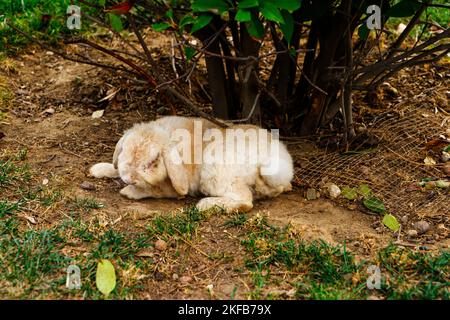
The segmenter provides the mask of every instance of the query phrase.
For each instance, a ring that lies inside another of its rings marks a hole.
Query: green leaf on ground
[[[363,184],[359,186],[358,190],[359,194],[360,194],[365,198],[367,198],[371,196],[372,195],[372,191],[370,187],[366,184]]]
[[[114,267],[110,261],[105,259],[101,259],[97,266],[96,279],[96,283],[98,290],[102,293],[107,297],[115,288],[116,284],[116,275]]]
[[[373,212],[380,213],[385,213],[386,211],[386,209],[384,204],[380,199],[373,197],[369,197],[371,198],[366,198],[363,200],[363,204],[364,204],[366,208]]]
[[[390,214],[386,214],[383,219],[382,222],[384,225],[390,229],[395,232],[399,230],[400,229],[400,225],[396,218],[392,215]]]
[[[356,190],[354,188],[344,187],[342,190],[341,195],[345,198],[349,200],[354,200],[356,199],[358,195]]]

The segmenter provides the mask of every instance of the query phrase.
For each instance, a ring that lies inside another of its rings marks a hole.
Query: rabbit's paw
[[[90,175],[96,178],[117,178],[119,177],[119,173],[117,169],[115,168],[113,164],[107,163],[99,163],[92,166],[89,171]]]
[[[200,211],[205,211],[217,207],[224,209],[228,213],[237,212],[235,211],[245,212],[250,211],[253,207],[252,202],[244,201],[239,201],[224,197],[207,197],[209,198],[204,198],[198,202],[196,206]]]
[[[210,197],[208,198],[204,198],[199,201],[196,206],[200,211],[206,211],[213,208],[217,207],[224,208],[224,207],[222,202],[217,200],[217,198]]]
[[[120,194],[123,196],[133,200],[138,200],[152,196],[146,192],[135,187],[136,186],[129,185],[120,190]]]

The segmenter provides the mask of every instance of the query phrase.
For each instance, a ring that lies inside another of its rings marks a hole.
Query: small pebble
[[[188,276],[183,276],[179,278],[180,282],[183,284],[187,284],[191,282],[192,281],[192,277]]]
[[[416,230],[412,229],[410,230],[408,230],[406,234],[407,234],[408,237],[413,238],[417,237],[418,236],[418,232]]]
[[[81,185],[80,183],[80,188],[86,190],[92,191],[95,190],[95,185],[87,181],[84,181]]]
[[[91,119],[98,119],[102,117],[103,117],[105,111],[103,110],[98,110],[94,112],[93,112],[91,117],[93,118]]]
[[[430,228],[430,224],[426,221],[423,220],[416,222],[414,225],[415,228],[419,234],[422,234],[426,233]]]
[[[155,248],[160,251],[165,251],[167,248],[167,243],[163,240],[157,240],[155,243]]]
[[[172,276],[172,279],[176,281],[176,280],[180,279],[179,278],[178,274],[174,273]]]
[[[328,192],[331,198],[335,199],[336,198],[341,194],[341,190],[340,189],[337,185],[333,184],[329,184],[328,187]]]
[[[405,224],[406,223],[408,222],[408,217],[409,216],[405,215],[401,217],[401,222]]]
[[[306,196],[307,200],[316,200],[317,198],[317,194],[315,189],[309,188],[307,191]]]
[[[51,115],[55,113],[55,109],[53,108],[49,108],[45,110],[42,112],[42,114],[47,115]]]

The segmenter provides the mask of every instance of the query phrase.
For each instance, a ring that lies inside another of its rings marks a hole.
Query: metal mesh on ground
[[[297,169],[296,174],[305,184],[318,189],[330,182],[340,186],[357,187],[362,184],[369,185],[375,196],[383,201],[389,212],[399,216],[410,214],[432,217],[445,215],[450,213],[450,195],[448,190],[427,190],[418,187],[418,183],[426,178],[445,179],[443,164],[425,165],[426,149],[427,141],[437,139],[446,131],[441,119],[434,115],[424,115],[422,110],[409,108],[399,112],[387,112],[378,117],[368,128],[369,136],[375,136],[379,141],[379,146],[368,152],[345,154],[336,151],[332,152],[317,149],[316,152],[305,154],[299,147],[298,152],[294,151],[294,157],[300,157],[301,167]]]

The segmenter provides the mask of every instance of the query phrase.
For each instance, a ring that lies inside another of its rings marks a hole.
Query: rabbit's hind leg
[[[217,207],[224,209],[227,213],[240,212],[246,212],[250,211],[253,207],[252,202],[247,202],[234,200],[226,197],[207,197],[199,201],[196,206],[200,211],[205,211]]]
[[[226,192],[223,196],[209,197],[204,198],[197,203],[197,207],[200,211],[204,211],[215,207],[219,207],[224,209],[227,213],[238,212],[246,212],[250,211],[253,207],[253,201],[252,193],[247,186],[241,186],[237,187],[235,186],[231,192]]]

